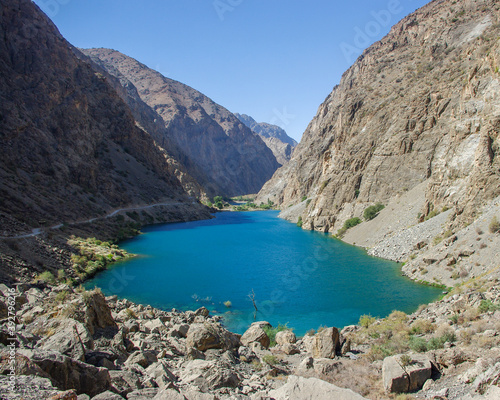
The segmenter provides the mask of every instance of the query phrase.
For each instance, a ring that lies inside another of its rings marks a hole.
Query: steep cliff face
[[[344,75],[340,83],[319,108],[318,113],[307,129],[289,164],[279,170],[261,192],[261,198],[271,197],[285,208],[306,196],[312,200],[302,215],[305,228],[335,232],[348,217],[359,216],[367,205],[379,201],[384,203],[424,182],[425,203],[420,211],[424,217],[432,211],[448,207],[456,208],[457,224],[471,221],[484,205],[500,193],[499,157],[500,89],[499,4],[495,1],[434,1],[398,23],[385,38],[371,46]]]
[[[156,137],[161,146],[166,141],[171,141],[185,156],[182,161],[191,175],[211,194],[237,195],[258,192],[279,166],[273,154],[259,137],[237,119],[234,115],[199,92],[183,84],[165,77],[135,60],[116,51],[107,49],[90,49],[82,51],[114,76],[120,79],[122,84],[136,90],[141,100],[155,112],[163,123],[162,133]]]
[[[500,193],[500,41],[500,5],[497,1],[441,0],[432,2],[396,24],[387,36],[367,49],[349,70],[320,107],[317,114],[308,127],[290,162],[278,171],[262,190],[257,201],[270,198],[282,207],[284,217],[294,221],[302,218],[304,228],[337,233],[348,219],[358,217],[363,223],[347,231],[343,240],[368,248],[371,254],[406,262],[405,273],[416,279],[439,282],[449,285],[495,269],[498,258],[498,235],[488,231],[488,225],[498,214],[498,197]],[[364,210],[378,201],[387,207],[372,221],[365,221]]]
[[[0,144],[2,156],[0,162],[0,212],[3,234],[47,224],[79,220],[103,215],[113,209],[129,205],[153,203],[170,199],[179,202],[192,202],[166,163],[166,154],[147,133],[138,127],[129,109],[103,75],[92,69],[89,63],[81,61],[75,54],[79,52],[63,38],[48,18],[29,0],[1,0],[0,21]]]
[[[289,161],[294,149],[297,145],[296,141],[287,135],[286,131],[278,126],[266,123],[258,123],[251,117],[245,114],[241,114],[235,113],[238,119],[251,129],[255,133],[259,134],[266,144],[272,151],[278,162],[282,165]]]

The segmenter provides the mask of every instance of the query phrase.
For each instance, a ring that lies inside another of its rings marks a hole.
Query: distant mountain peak
[[[293,147],[296,147],[298,143],[292,138],[288,136],[287,132],[279,126],[268,123],[262,122],[259,123],[255,121],[255,119],[248,115],[244,114],[234,113],[238,118],[242,122],[256,133],[263,137],[268,138],[274,137],[284,143],[289,144]]]
[[[298,143],[292,138],[287,135],[286,131],[279,127],[279,126],[263,122],[261,123],[256,122],[250,115],[234,113],[234,115],[245,125],[261,137],[266,144],[272,151],[279,163],[283,165],[289,161],[292,155],[294,149]]]

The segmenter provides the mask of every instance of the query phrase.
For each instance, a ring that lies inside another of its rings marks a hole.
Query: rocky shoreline
[[[441,399],[486,399],[496,395],[500,378],[500,292],[496,279],[456,290],[444,299],[429,305],[410,315],[396,311],[382,321],[364,315],[360,320],[360,326],[349,326],[340,331],[330,326],[298,339],[292,331],[274,329],[266,322],[256,322],[241,336],[224,329],[219,317],[210,316],[206,308],[185,312],[160,310],[113,296],[105,297],[99,290],[87,291],[68,286],[18,285],[14,297],[11,288],[0,284],[0,312],[3,328],[0,332],[0,391],[4,400],[23,399],[135,399],[255,399],[375,399],[397,398],[397,393],[414,392],[410,398]],[[15,335],[9,328],[8,304],[15,298]],[[15,364],[16,389],[9,388],[9,374]],[[9,346],[16,345],[14,364]]]

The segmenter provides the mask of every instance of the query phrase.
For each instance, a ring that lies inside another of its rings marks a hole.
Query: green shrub
[[[277,357],[273,355],[268,354],[268,355],[263,356],[262,361],[267,364],[272,366],[278,364],[279,361]]]
[[[479,311],[482,313],[499,310],[500,309],[500,305],[499,304],[495,304],[490,300],[482,300],[480,303],[479,307]]]
[[[302,216],[299,216],[298,219],[297,226],[301,228],[303,225],[303,221]]]
[[[55,298],[55,299],[57,302],[58,303],[62,303],[67,299],[69,294],[67,290],[66,292],[65,290],[58,293],[57,294]]]
[[[375,318],[370,315],[362,315],[359,320],[358,324],[362,327],[367,328],[376,321],[376,318]]]
[[[59,282],[60,281],[64,281],[66,278],[66,273],[63,269],[59,269],[57,273],[58,277]]]
[[[307,196],[303,196],[301,200],[301,202],[303,202],[307,200]]]
[[[496,233],[500,231],[500,223],[497,217],[495,216],[494,216],[490,223],[489,228],[490,232],[492,233]]]
[[[55,284],[56,282],[56,280],[53,274],[49,271],[45,271],[40,274],[35,278],[35,282],[40,283],[46,283]]]
[[[417,352],[426,352],[427,350],[427,343],[425,339],[421,337],[419,337],[411,336],[409,342],[409,346],[412,351]]]
[[[381,203],[377,203],[376,205],[370,206],[364,210],[364,211],[363,215],[365,220],[368,221],[373,219],[378,215],[380,211],[384,209],[386,207]]]
[[[358,225],[362,223],[362,221],[360,218],[356,217],[349,219],[344,223],[343,228],[348,229],[349,229]]]
[[[263,327],[263,329],[267,336],[269,337],[270,341],[270,347],[274,347],[276,344],[276,339],[275,341],[276,335],[277,333],[283,331],[288,331],[288,330],[292,331],[294,329],[288,327],[287,324],[283,325],[281,324],[277,324],[279,325],[275,328],[267,326]]]
[[[406,367],[412,364],[412,359],[410,355],[404,354],[405,355],[401,355],[400,359],[402,368],[403,367]]]

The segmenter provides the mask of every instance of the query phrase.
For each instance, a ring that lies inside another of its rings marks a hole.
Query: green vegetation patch
[[[378,203],[375,205],[370,206],[364,210],[363,216],[366,221],[368,221],[374,219],[385,207],[382,203]]]
[[[89,238],[85,239],[72,236],[67,243],[77,249],[79,254],[74,254],[70,257],[73,263],[73,270],[81,281],[83,281],[93,276],[98,272],[105,269],[109,265],[116,262],[125,260],[133,257],[134,255],[127,253],[125,250],[119,249],[117,245],[94,238]]]
[[[278,332],[285,331],[293,331],[293,328],[288,328],[287,324],[281,325],[283,324],[278,324],[278,326],[274,328],[269,326],[262,327],[267,336],[269,337],[270,341],[270,347],[272,347],[276,346],[276,335]]]

